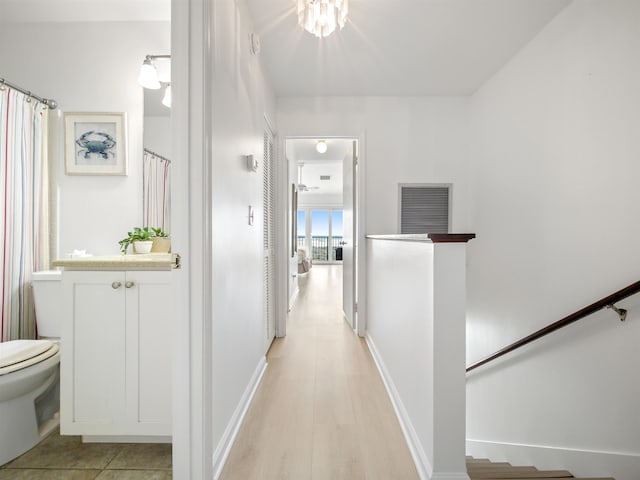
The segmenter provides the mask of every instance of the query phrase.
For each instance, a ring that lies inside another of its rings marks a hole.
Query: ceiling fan
[[[320,189],[320,187],[316,186],[308,186],[302,182],[302,170],[304,166],[304,162],[300,162],[299,164],[298,162],[298,179],[297,190],[303,192]]]

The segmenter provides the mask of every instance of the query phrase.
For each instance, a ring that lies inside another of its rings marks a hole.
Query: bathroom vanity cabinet
[[[62,278],[65,312],[62,329],[61,350],[61,434],[83,435],[85,441],[171,441],[171,330],[170,271],[114,270],[81,270],[65,267]]]

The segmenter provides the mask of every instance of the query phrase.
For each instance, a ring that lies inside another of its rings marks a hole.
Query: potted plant
[[[153,238],[153,243],[151,251],[153,253],[169,253],[171,246],[171,241],[168,234],[160,228],[151,227],[155,235]]]
[[[133,244],[134,253],[150,253],[153,245],[153,239],[156,235],[155,231],[150,227],[134,227],[134,230],[128,232],[127,237],[119,241],[120,249],[123,254],[126,254],[129,245]]]

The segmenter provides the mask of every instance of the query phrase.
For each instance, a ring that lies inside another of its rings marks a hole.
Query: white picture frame
[[[126,120],[126,113],[120,112],[113,113],[105,112],[65,112],[64,116],[65,132],[65,174],[70,175],[127,175]]]

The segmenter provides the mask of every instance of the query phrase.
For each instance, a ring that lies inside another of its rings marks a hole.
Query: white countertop
[[[379,240],[387,240],[404,241],[421,242],[432,243],[432,240],[428,236],[428,234],[381,234],[379,235],[366,235],[366,239]]]
[[[169,270],[173,268],[179,268],[179,255],[175,254],[157,253],[151,253],[149,254],[135,254],[104,256],[89,256],[55,260],[52,264],[55,267],[62,267],[67,270]]]

